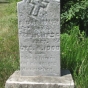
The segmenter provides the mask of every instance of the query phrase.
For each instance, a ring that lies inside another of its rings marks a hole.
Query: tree
[[[87,30],[88,26],[88,14],[87,16],[88,10],[88,0],[61,0],[61,31],[62,33],[65,32],[70,29],[74,26],[75,26],[75,25],[80,27],[78,28],[82,31],[83,31],[83,29],[88,36],[88,28]],[[64,29],[65,28],[67,29]]]

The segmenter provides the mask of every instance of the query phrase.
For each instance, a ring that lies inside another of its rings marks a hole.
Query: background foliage
[[[79,28],[82,32],[84,30],[87,36],[88,34],[88,0],[61,0],[61,29],[62,33],[65,32],[70,29],[74,26],[77,25],[75,26],[79,26]]]

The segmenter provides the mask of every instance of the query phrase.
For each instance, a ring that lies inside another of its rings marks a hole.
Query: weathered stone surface
[[[17,71],[8,79],[6,83],[5,88],[74,88],[74,83],[71,75],[69,71],[67,70],[62,70],[62,76],[61,77],[49,76],[51,77],[47,76],[48,77],[44,76],[33,76],[35,77],[31,76],[33,77],[29,76],[31,77],[26,77],[20,76],[20,72],[18,71]]]
[[[39,76],[60,76],[60,4],[59,0],[23,0],[25,1],[18,2],[18,19],[19,35],[19,39],[20,57],[20,65],[21,75],[24,76]]]

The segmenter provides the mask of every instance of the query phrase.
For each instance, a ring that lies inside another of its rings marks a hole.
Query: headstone
[[[18,12],[19,34],[19,38],[20,56],[20,65],[21,75],[24,76],[39,76],[37,75],[46,76],[60,76],[60,3],[58,1],[54,0],[25,0],[23,1],[18,3]]]
[[[20,2],[18,2],[18,9],[18,16],[19,38],[19,42],[20,60],[20,71],[15,71],[6,82],[5,87],[6,88],[74,88],[74,83],[71,75],[69,71],[67,70],[62,70],[60,71],[61,67],[60,69],[60,1],[58,0],[24,0]]]

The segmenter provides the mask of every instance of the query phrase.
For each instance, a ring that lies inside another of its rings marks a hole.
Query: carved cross
[[[45,1],[41,0],[32,0],[31,3],[35,5],[34,9],[32,14],[35,16],[37,16],[40,9],[40,7],[45,8],[46,7],[48,2],[44,0]]]

